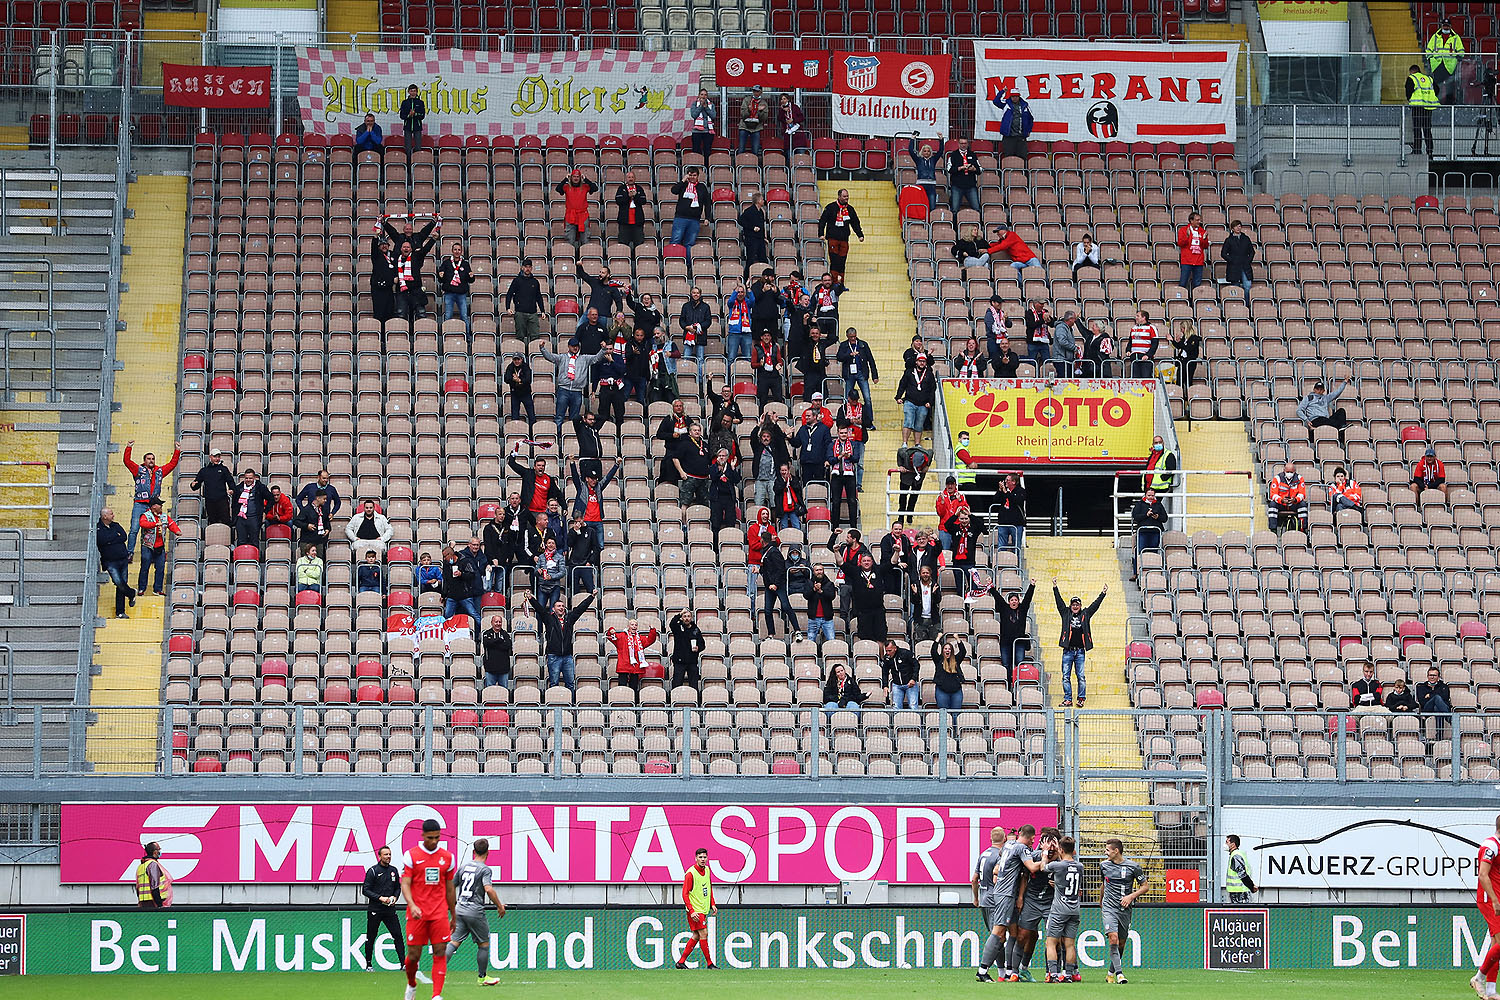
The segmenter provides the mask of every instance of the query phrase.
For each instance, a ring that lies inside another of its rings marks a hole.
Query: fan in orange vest
[[[1269,487],[1269,501],[1276,518],[1276,530],[1278,534],[1290,527],[1305,532],[1308,528],[1308,506],[1306,482],[1289,460],[1280,474],[1273,478]]]
[[[1348,478],[1346,471],[1342,467],[1335,470],[1333,483],[1330,489],[1330,504],[1335,514],[1344,510],[1363,511],[1362,491],[1358,484]]]

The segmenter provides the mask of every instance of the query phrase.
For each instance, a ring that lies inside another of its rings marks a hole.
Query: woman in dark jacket
[[[833,711],[844,710],[858,712],[866,696],[859,687],[856,679],[844,664],[840,663],[835,665],[825,682],[823,695],[824,707],[831,715]]]
[[[961,709],[963,705],[963,686],[965,678],[962,667],[967,652],[963,642],[952,639],[945,634],[932,643],[932,657],[935,672],[936,702],[938,708],[952,711]]]
[[[686,685],[696,689],[701,684],[700,657],[706,646],[704,637],[691,611],[683,610],[674,617],[669,626],[672,639],[671,661],[673,669],[671,684],[673,688]]]
[[[1196,363],[1202,352],[1202,338],[1192,321],[1183,318],[1174,325],[1172,336],[1172,349],[1178,372],[1178,383],[1184,387],[1192,383],[1196,369],[1201,367]]]
[[[751,199],[738,216],[740,238],[745,265],[745,276],[748,281],[753,264],[768,264],[766,237],[766,221],[763,196],[758,192],[752,195]]]

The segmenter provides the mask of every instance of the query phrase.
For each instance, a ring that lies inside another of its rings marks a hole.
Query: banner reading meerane
[[[999,136],[1003,110],[992,103],[997,94],[1018,91],[1029,104],[1035,121],[1032,139],[1083,142],[1233,142],[1236,138],[1235,98],[1238,51],[1237,44],[1185,43],[1078,43],[976,40],[976,135]]]
[[[969,453],[975,462],[987,464],[1015,464],[1057,462],[1076,464],[1128,464],[1147,461],[1154,432],[1154,381],[1147,380],[946,379],[942,384],[949,432],[954,438],[966,430],[970,436]]]
[[[451,49],[429,51],[391,50],[358,51],[309,48],[299,51],[300,101],[305,129],[320,134],[351,134],[367,113],[373,113],[389,135],[400,135],[399,108],[409,85],[416,84],[427,108],[424,130],[429,136],[580,136],[676,134],[685,128],[687,107],[697,92],[703,53],[700,49],[669,52],[594,50],[525,55]]]

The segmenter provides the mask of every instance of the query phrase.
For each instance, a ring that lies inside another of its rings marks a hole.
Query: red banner
[[[207,66],[163,63],[162,67],[164,101],[168,106],[226,109],[237,108],[265,108],[269,106],[272,68],[268,66]]]
[[[836,52],[833,58],[832,82],[833,98],[832,128],[841,134],[894,136],[914,133],[926,136],[947,134],[949,125],[949,81],[952,59],[947,55],[911,55],[888,52]]]
[[[756,85],[787,90],[797,88],[824,90],[828,88],[830,55],[827,50],[773,50],[725,48],[715,49],[715,64],[716,82],[719,87],[746,88]]]

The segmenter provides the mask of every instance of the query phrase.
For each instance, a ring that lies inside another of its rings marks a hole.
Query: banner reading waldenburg
[[[924,136],[947,136],[949,120],[949,86],[951,57],[947,55],[910,55],[888,52],[834,52],[832,59],[832,124],[835,131],[852,135],[896,136],[915,132]]]
[[[1003,110],[994,103],[995,96],[1016,91],[1029,103],[1035,122],[1032,139],[1083,142],[1233,142],[1236,138],[1236,73],[1239,50],[1236,44],[1076,43],[976,40],[976,136],[999,137]]]
[[[318,134],[351,134],[367,113],[373,113],[390,135],[400,130],[399,109],[409,85],[415,84],[427,107],[424,131],[431,136],[659,135],[685,131],[688,105],[696,97],[703,55],[702,51],[646,52],[607,50],[567,51],[534,55],[458,50],[338,50],[310,48],[299,51],[300,99],[304,128]]]

